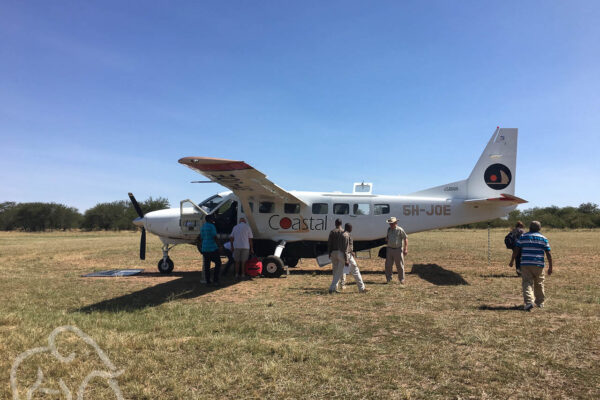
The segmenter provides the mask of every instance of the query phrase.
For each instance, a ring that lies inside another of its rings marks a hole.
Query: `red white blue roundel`
[[[505,188],[510,184],[512,180],[512,176],[511,172],[508,167],[502,164],[493,164],[488,167],[485,171],[484,176],[485,183],[492,189],[497,190],[501,190]]]

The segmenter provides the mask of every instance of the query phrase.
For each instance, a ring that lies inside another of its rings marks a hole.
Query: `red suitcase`
[[[256,257],[252,257],[246,262],[245,267],[245,272],[247,276],[255,277],[260,275],[262,272],[262,262]]]

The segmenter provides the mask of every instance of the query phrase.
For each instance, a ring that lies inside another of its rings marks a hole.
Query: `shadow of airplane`
[[[421,278],[433,284],[441,286],[448,285],[470,285],[460,274],[446,269],[436,264],[414,264],[409,274],[416,274]]]
[[[154,307],[173,300],[184,299],[192,299],[220,289],[226,287],[234,285],[239,282],[227,277],[223,277],[220,286],[210,286],[200,283],[202,274],[198,271],[191,272],[179,271],[169,275],[179,277],[179,279],[170,280],[138,291],[110,299],[105,300],[74,310],[74,312],[90,313],[97,312],[131,312],[150,307]],[[128,279],[155,277],[165,277],[165,275],[158,273],[145,273],[128,277]]]

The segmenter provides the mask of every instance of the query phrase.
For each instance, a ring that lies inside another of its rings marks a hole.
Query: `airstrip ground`
[[[487,230],[443,230],[410,235],[407,262],[407,285],[384,285],[383,261],[376,258],[359,260],[369,292],[362,296],[351,283],[342,295],[327,295],[331,268],[320,269],[313,260],[302,260],[288,277],[234,283],[229,278],[220,289],[199,285],[200,255],[193,246],[177,246],[171,253],[176,268],[172,276],[162,276],[155,272],[160,252],[159,240],[149,236],[146,262],[137,259],[139,234],[127,232],[0,233],[0,398],[12,398],[10,374],[18,356],[33,348],[48,346],[48,336],[57,326],[75,326],[92,338],[122,373],[115,379],[125,399],[295,398],[518,399],[600,399],[600,231],[547,231],[555,260],[555,274],[547,279],[547,307],[528,313],[521,311],[520,280],[508,266],[509,252],[503,246],[503,230],[492,230],[491,262],[488,266]],[[43,370],[44,379],[35,398],[61,398],[57,395],[42,396],[40,389],[61,390],[60,378],[73,394],[90,371],[108,369],[94,349],[70,332],[56,337],[59,354],[76,353],[73,363],[62,363],[48,352],[30,356],[12,371],[22,399]],[[82,273],[115,268],[146,268],[143,275],[118,278],[81,278]],[[85,398],[104,399],[116,398],[104,379],[96,378],[89,382]]]

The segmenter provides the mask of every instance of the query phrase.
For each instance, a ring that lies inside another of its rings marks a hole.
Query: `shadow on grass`
[[[409,274],[416,274],[421,278],[433,284],[441,286],[446,285],[470,285],[460,274],[446,269],[436,264],[414,264]]]
[[[479,310],[498,311],[513,311],[518,310],[522,311],[524,306],[520,305],[507,306],[499,305],[482,305],[478,307]]]
[[[331,275],[332,271],[331,267],[325,267],[317,269],[301,269],[289,268],[290,275]],[[363,270],[359,268],[361,275],[383,275],[384,273],[383,267],[381,270]]]
[[[480,277],[485,278],[519,278],[521,277],[517,275],[497,274],[489,274],[485,275],[480,275]]]
[[[156,277],[179,277],[179,279],[174,279],[134,292],[79,308],[74,310],[74,312],[90,313],[97,312],[131,312],[150,307],[154,307],[170,301],[182,299],[192,299],[235,284],[239,283],[229,277],[223,277],[220,286],[210,286],[200,283],[201,277],[201,271],[188,272],[184,272],[173,273],[167,276],[159,273],[146,273],[129,277],[129,279]]]

